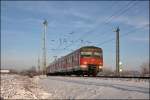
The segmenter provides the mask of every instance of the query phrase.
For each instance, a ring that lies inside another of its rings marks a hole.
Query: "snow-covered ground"
[[[30,78],[25,76],[13,75],[9,75],[5,74],[7,75],[1,75],[1,98],[8,99],[149,99],[149,81],[137,80],[133,80],[127,79],[129,80],[121,79],[108,79],[100,78],[102,79],[97,78],[81,77],[69,77],[51,76],[47,77],[41,76],[35,76],[34,78]]]
[[[1,99],[46,99],[50,97],[48,96],[52,95],[46,92],[46,91],[42,89],[38,83],[38,79],[36,78],[30,78],[26,76],[14,75],[5,74],[1,74],[1,88],[0,95]]]
[[[40,84],[42,84],[44,89],[45,89],[51,94],[52,94],[50,98],[55,99],[95,99],[149,99],[149,81],[130,80],[131,79],[126,80],[122,79],[117,80],[115,79],[101,79],[97,78],[79,77],[63,77],[49,76],[51,77],[43,78],[44,79],[40,80]]]

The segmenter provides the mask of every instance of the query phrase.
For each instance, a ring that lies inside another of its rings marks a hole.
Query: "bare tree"
[[[39,74],[37,73],[36,69],[36,68],[37,67],[33,66],[32,67],[26,70],[21,71],[20,73],[21,75],[25,75],[26,77],[26,75],[30,77],[32,77]]]
[[[150,75],[150,70],[149,72],[150,67],[149,69],[150,63],[149,62],[145,62],[140,66],[141,68],[141,72],[142,76],[145,76]]]

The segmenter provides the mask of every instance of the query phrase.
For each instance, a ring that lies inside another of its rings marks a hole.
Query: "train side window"
[[[67,59],[65,57],[65,62],[66,60],[65,65],[66,67],[67,65]]]
[[[70,57],[71,62],[72,64],[72,54]]]
[[[78,59],[78,53],[76,53],[76,62]]]
[[[73,62],[73,55],[71,56],[72,60],[72,64]]]
[[[72,56],[70,54],[70,66],[71,68],[72,60]]]
[[[68,62],[70,65],[70,55],[68,58]]]
[[[67,68],[69,64],[69,57],[67,57]]]
[[[70,54],[69,61],[70,67],[71,65],[71,59],[72,61],[71,56]]]

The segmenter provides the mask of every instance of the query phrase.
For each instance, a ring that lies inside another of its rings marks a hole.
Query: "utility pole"
[[[43,39],[43,74],[46,74],[46,32],[48,24],[47,20],[46,20],[42,23],[44,24],[44,28]]]
[[[120,31],[119,27],[115,30],[116,34],[116,73],[118,77],[120,75],[119,70],[119,65],[120,60],[120,56],[119,52],[120,54],[119,47],[119,31]]]
[[[40,74],[40,58],[38,56],[38,71]]]

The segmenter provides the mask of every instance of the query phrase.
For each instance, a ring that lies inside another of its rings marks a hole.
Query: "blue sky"
[[[123,69],[127,70],[135,70],[140,69],[140,65],[144,62],[149,61],[149,26],[148,28],[149,20],[149,5],[148,1],[92,1],[35,1],[2,1],[1,4],[1,54],[2,68],[9,68],[26,69],[32,66],[37,66],[37,62],[38,56],[41,57],[42,55],[41,46],[42,48],[42,42],[41,38],[43,30],[43,20],[46,19],[48,20],[47,45],[47,62],[49,63],[53,60],[53,56],[63,56],[82,46],[87,45],[94,45],[102,48],[104,52],[104,67],[115,69],[115,40],[107,42],[103,44],[103,42],[111,39],[115,39],[115,34],[113,31],[118,25],[120,28],[120,35],[127,34],[129,31],[129,34],[121,37],[120,40],[120,50],[121,60],[123,64]]]

